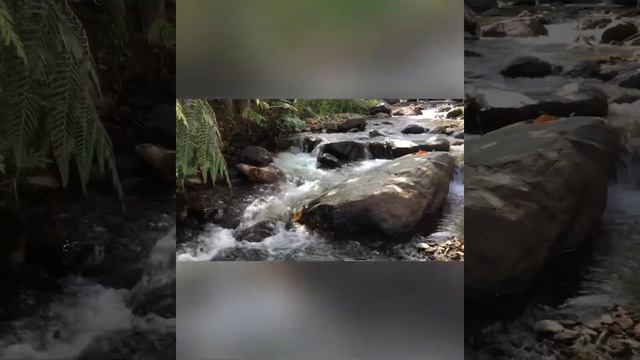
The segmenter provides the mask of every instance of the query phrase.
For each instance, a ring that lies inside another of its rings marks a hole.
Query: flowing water
[[[300,146],[293,146],[290,150],[276,154],[273,164],[287,173],[287,180],[274,188],[257,186],[245,196],[253,200],[243,209],[240,224],[234,228],[211,224],[201,233],[180,246],[178,250],[178,261],[203,261],[227,257],[230,249],[246,251],[260,251],[261,260],[293,259],[298,260],[362,260],[423,259],[416,249],[417,243],[427,240],[447,240],[460,232],[458,227],[463,215],[463,174],[459,167],[450,184],[447,205],[434,233],[419,233],[407,243],[390,245],[384,244],[364,245],[354,239],[343,238],[330,240],[298,224],[287,225],[293,211],[329,189],[366,171],[379,166],[391,160],[371,159],[353,163],[334,170],[318,169],[316,165],[316,152],[306,153]],[[418,124],[428,128],[455,123],[462,127],[462,121],[443,119],[445,112],[439,111],[438,103],[433,103],[433,109],[423,111],[423,115],[413,116],[369,119],[366,132],[355,133],[311,134],[321,137],[323,142],[347,140],[363,141],[409,141],[419,143],[434,135],[427,134],[402,134],[401,130],[408,124]],[[260,242],[238,241],[233,234],[237,231],[248,228],[265,220],[276,220],[276,232]],[[464,145],[453,145],[449,153],[458,158],[461,166]],[[385,134],[385,138],[370,139],[367,132],[375,128]]]
[[[624,104],[610,104],[607,122],[621,132],[626,149],[620,155],[617,178],[610,184],[606,211],[598,230],[594,232],[590,244],[575,252],[561,255],[540,278],[526,298],[514,304],[506,304],[482,314],[471,308],[467,315],[466,357],[470,359],[492,359],[499,357],[518,359],[539,359],[542,355],[535,350],[543,346],[533,330],[534,323],[542,319],[564,319],[587,321],[611,311],[614,305],[619,305],[628,310],[640,310],[640,132],[640,101]],[[502,100],[508,103],[528,101],[526,94],[547,94],[575,88],[577,84],[588,84],[601,88],[612,98],[625,94],[640,94],[637,90],[623,88],[593,79],[569,79],[558,75],[537,79],[507,79],[499,75],[499,71],[514,57],[532,55],[569,68],[580,60],[607,58],[612,55],[630,59],[638,47],[600,45],[594,48],[574,44],[573,39],[580,33],[594,34],[598,38],[600,30],[576,32],[576,21],[568,21],[564,23],[549,25],[549,37],[521,39],[487,39],[469,42],[464,46],[486,56],[466,59],[467,79],[470,91],[503,96]]]
[[[172,359],[175,345],[175,318],[165,318],[152,314],[141,316],[134,314],[130,304],[152,293],[153,289],[172,283],[175,288],[175,228],[156,243],[147,261],[143,277],[133,290],[109,288],[89,279],[75,276],[69,277],[61,282],[62,292],[54,294],[49,304],[39,313],[27,318],[16,320],[7,325],[11,328],[9,336],[0,340],[0,359],[43,360],[151,358],[156,359]]]

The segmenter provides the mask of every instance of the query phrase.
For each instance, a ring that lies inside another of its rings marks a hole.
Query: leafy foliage
[[[176,101],[176,175],[183,181],[188,177],[195,176],[200,171],[206,184],[209,178],[213,184],[220,177],[225,177],[229,185],[230,183],[225,160],[221,151],[222,142],[214,111],[206,100],[200,99],[185,99]]]
[[[317,115],[323,115],[339,113],[348,113],[365,114],[367,111],[369,106],[376,104],[371,104],[367,101],[363,100],[345,99],[318,99],[316,100],[298,100],[298,103],[309,108],[314,113]]]
[[[66,0],[0,0],[0,84],[0,118],[4,119],[0,127],[0,138],[4,140],[0,145],[0,155],[4,155],[6,168],[17,181],[23,174],[41,169],[48,163],[55,163],[64,187],[68,186],[72,168],[76,171],[81,187],[85,191],[91,175],[92,166],[96,164],[102,173],[110,172],[114,188],[122,199],[122,192],[110,139],[99,118],[94,101],[101,96],[98,78],[95,71],[87,37],[83,27]]]

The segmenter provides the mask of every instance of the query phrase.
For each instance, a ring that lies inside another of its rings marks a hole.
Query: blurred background
[[[176,6],[180,30],[177,34],[177,97],[182,98],[410,98],[420,96],[441,99],[463,97],[463,2],[438,0],[427,1],[409,0],[394,1],[388,0],[329,0],[320,2],[311,0],[241,1],[216,1],[181,0]]]
[[[463,262],[425,264],[419,263],[289,263],[216,262],[184,263],[178,262],[177,345],[178,359],[341,359],[396,359],[400,360],[429,359],[463,359]]]

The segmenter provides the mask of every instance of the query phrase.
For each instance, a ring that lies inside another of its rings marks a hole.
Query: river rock
[[[404,134],[420,134],[425,132],[426,131],[425,128],[419,125],[415,124],[408,124],[401,132]]]
[[[273,183],[278,182],[284,179],[284,174],[281,170],[276,167],[272,165],[261,167],[254,166],[247,164],[241,163],[236,166],[240,171],[243,174],[251,181],[257,183]]]
[[[471,9],[466,6],[465,5],[464,22],[464,32],[469,34],[475,37],[476,35],[477,37],[480,33],[480,27],[478,22],[474,19],[473,12]]]
[[[558,72],[562,69],[560,66],[556,66],[532,56],[524,56],[516,59],[509,63],[505,69],[500,72],[503,76],[512,78],[521,77],[535,78],[548,76]]]
[[[333,169],[341,167],[342,164],[341,164],[340,160],[333,155],[329,153],[324,153],[317,157],[318,168],[324,168]]]
[[[572,117],[539,124],[515,124],[466,141],[465,148],[465,242],[468,251],[465,261],[465,295],[472,299],[485,299],[496,295],[523,291],[558,251],[575,247],[587,238],[600,218],[606,205],[608,178],[614,162],[617,147],[616,138],[601,118]]]
[[[368,144],[354,141],[348,140],[323,144],[319,150],[318,159],[324,154],[327,153],[332,155],[339,160],[350,162],[364,160],[368,158],[367,145]]]
[[[636,89],[640,89],[640,68],[633,70],[627,71],[621,74],[614,79],[612,81],[622,87]]]
[[[539,21],[533,18],[519,18],[515,19],[510,19],[482,27],[481,31],[482,37],[531,37],[544,36],[548,35],[548,31],[544,25]]]
[[[376,105],[369,108],[368,113],[373,116],[378,114],[382,114],[391,115],[391,105],[384,101],[382,101]]]
[[[369,137],[382,137],[386,136],[385,134],[378,130],[374,130],[376,129],[369,131]]]
[[[578,88],[569,93],[560,92],[556,94],[540,96],[528,95],[511,91],[496,90],[492,89],[485,91],[483,95],[470,96],[466,98],[465,121],[466,131],[473,134],[489,132],[514,123],[533,119],[544,113],[558,117],[579,116],[590,116],[603,117],[608,114],[608,97],[603,91],[593,88]]]
[[[148,164],[162,175],[165,181],[171,184],[175,185],[176,181],[176,173],[175,169],[176,159],[176,152],[157,145],[146,143],[138,144],[135,148],[136,153]]]
[[[409,103],[399,103],[392,106],[392,115],[397,116],[413,116],[422,114],[422,108],[419,104]]]
[[[409,234],[425,215],[436,211],[442,207],[447,197],[449,183],[454,167],[454,159],[446,153],[439,152],[420,155],[408,155],[392,161],[358,175],[331,189],[303,207],[299,222],[313,229],[325,230],[336,233],[345,233],[361,235],[372,234],[384,234],[390,236],[403,236]]]
[[[559,323],[555,321],[551,320],[540,320],[535,324],[534,329],[536,332],[541,333],[551,333],[553,334],[558,333],[564,330],[564,327]]]
[[[352,129],[358,129],[362,131],[366,128],[366,119],[362,117],[356,117],[352,118],[343,119],[338,121],[327,122],[323,124],[324,129],[328,132],[346,132]]]
[[[602,18],[588,18],[584,19],[578,24],[577,28],[580,30],[591,30],[600,28],[605,27],[613,21],[611,18],[604,17]]]
[[[234,231],[234,238],[238,241],[257,242],[261,242],[266,238],[271,236],[275,233],[276,225],[274,221],[266,220],[245,228],[239,228]]]
[[[633,23],[629,21],[618,21],[608,25],[602,33],[600,42],[607,44],[615,42],[619,42],[623,41],[631,36],[635,34],[639,31],[637,26]]]
[[[270,152],[264,148],[257,146],[247,146],[239,151],[238,156],[239,162],[254,166],[262,167],[270,164],[274,161]]]
[[[454,119],[458,118],[464,114],[464,113],[463,109],[459,108],[457,108],[450,111],[446,114],[446,118],[449,119]]]

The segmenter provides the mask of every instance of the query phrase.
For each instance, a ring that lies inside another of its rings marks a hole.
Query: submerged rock
[[[318,168],[324,168],[333,169],[338,168],[342,166],[340,160],[333,155],[329,153],[324,153],[317,157]]]
[[[274,234],[276,229],[276,225],[274,221],[266,220],[249,227],[235,230],[234,236],[237,241],[260,242]]]
[[[558,251],[576,247],[589,236],[603,213],[607,200],[608,179],[616,154],[616,138],[601,118],[573,117],[540,124],[515,124],[466,142],[465,157],[465,239],[468,250],[465,265],[465,293],[471,299],[484,299],[498,294],[522,291],[546,265]]]
[[[251,181],[257,183],[273,183],[278,182],[284,179],[284,174],[281,170],[276,167],[272,165],[261,167],[253,166],[246,164],[241,163],[236,166],[240,171],[243,174]]]
[[[299,222],[312,228],[339,233],[348,233],[360,235],[373,234],[385,234],[391,236],[408,235],[426,214],[434,212],[442,207],[447,197],[449,183],[454,167],[454,159],[445,152],[420,155],[407,155],[361,174],[344,182],[305,205],[300,214]]]

